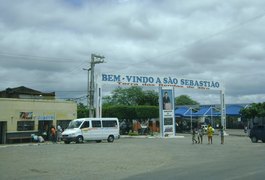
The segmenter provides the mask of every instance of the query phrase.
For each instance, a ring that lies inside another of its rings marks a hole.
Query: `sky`
[[[265,9],[265,0],[233,0],[229,1],[211,0],[109,0],[38,0],[14,0],[10,1],[0,0],[0,91],[10,88],[24,86],[44,92],[55,92],[58,99],[86,97],[87,91],[87,70],[82,70],[89,67],[92,53],[104,56],[105,63],[97,64],[95,68],[96,73],[142,74],[147,75],[172,76],[195,79],[203,79],[221,81],[225,88],[225,103],[256,103],[265,101]],[[219,92],[187,89],[175,89],[175,96],[186,94],[201,104],[213,104],[220,103],[220,97]],[[103,86],[103,96],[108,95],[116,87],[110,86]]]

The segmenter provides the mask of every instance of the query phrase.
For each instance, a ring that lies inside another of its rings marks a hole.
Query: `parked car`
[[[250,131],[249,136],[252,142],[255,143],[259,141],[260,139],[264,144],[265,140],[265,126],[261,125],[257,126],[254,126]]]

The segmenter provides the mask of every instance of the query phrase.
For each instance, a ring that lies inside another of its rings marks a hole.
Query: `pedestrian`
[[[56,143],[56,130],[54,126],[51,126],[51,139],[53,143]]]
[[[195,139],[196,133],[195,128],[193,128],[192,131],[192,144],[197,143],[196,137]]]
[[[57,142],[60,142],[62,138],[62,129],[60,125],[58,125],[57,128]]]
[[[202,131],[204,131],[202,127],[202,125],[198,130],[198,143],[202,143],[201,144],[203,143],[203,138],[204,132]]]
[[[207,129],[208,139],[208,144],[212,144],[212,138],[214,131],[211,125],[212,124],[209,124]]]
[[[248,129],[248,127],[246,125],[244,128],[244,132],[247,133]]]
[[[224,144],[224,131],[223,126],[220,126],[219,133],[220,131],[221,143],[222,144]]]

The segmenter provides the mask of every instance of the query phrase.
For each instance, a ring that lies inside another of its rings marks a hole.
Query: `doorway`
[[[38,125],[38,129],[39,135],[43,137],[46,141],[50,139],[50,131],[53,121],[51,120],[45,120],[43,121],[39,121]]]
[[[6,136],[7,126],[7,122],[0,122],[0,144],[6,144]]]

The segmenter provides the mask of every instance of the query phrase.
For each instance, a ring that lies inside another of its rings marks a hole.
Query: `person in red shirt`
[[[54,126],[52,126],[51,129],[51,139],[53,143],[56,143],[56,130]]]

